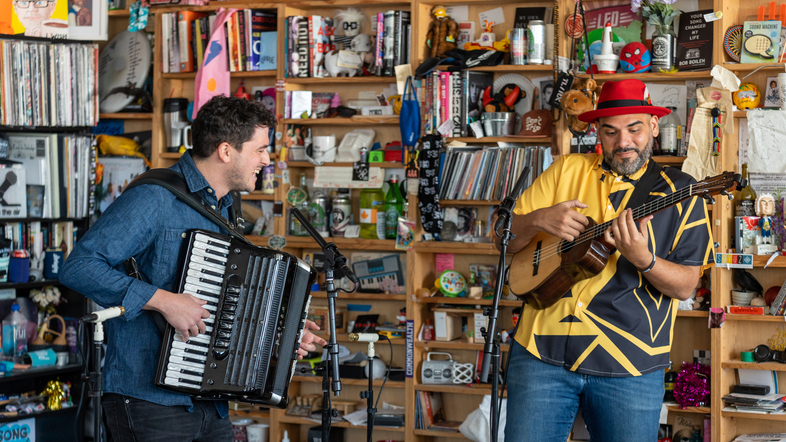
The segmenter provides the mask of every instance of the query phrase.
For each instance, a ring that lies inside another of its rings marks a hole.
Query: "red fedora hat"
[[[660,118],[669,114],[670,110],[665,108],[652,105],[647,87],[642,81],[634,79],[628,79],[619,81],[608,81],[603,84],[596,110],[585,112],[578,116],[579,120],[589,123],[594,123],[599,118],[621,115],[642,113],[655,115]]]

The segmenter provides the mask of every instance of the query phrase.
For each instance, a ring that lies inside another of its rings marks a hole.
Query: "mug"
[[[180,147],[184,147],[187,149],[191,149],[193,146],[190,140],[191,136],[191,125],[185,122],[177,122],[173,124],[173,130],[177,135],[172,140],[179,140]]]
[[[268,438],[269,430],[269,424],[251,424],[246,427],[247,436],[248,442],[267,442]]]
[[[786,73],[779,73],[777,77],[777,84],[779,92],[781,110],[786,110]]]
[[[316,161],[327,162],[331,162],[335,161],[336,153],[336,135],[330,135],[328,136],[313,136],[313,142],[312,159]]]

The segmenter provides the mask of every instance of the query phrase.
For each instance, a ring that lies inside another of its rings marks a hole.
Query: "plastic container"
[[[20,357],[27,352],[27,320],[24,315],[20,312],[20,306],[17,304],[13,304],[11,313],[2,321],[3,329],[3,352],[5,356]]]

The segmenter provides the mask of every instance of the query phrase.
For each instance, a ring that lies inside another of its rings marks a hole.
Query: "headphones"
[[[758,345],[753,351],[754,357],[756,362],[767,362],[772,361],[782,363],[786,363],[786,351],[772,350],[766,345]]]

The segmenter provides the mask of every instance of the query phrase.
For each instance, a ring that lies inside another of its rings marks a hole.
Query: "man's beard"
[[[641,150],[634,147],[619,148],[613,149],[610,153],[603,149],[603,156],[605,161],[613,171],[621,175],[629,175],[633,174],[642,168],[646,163],[652,154],[654,143],[654,137],[651,135],[647,145]],[[634,158],[624,158],[620,161],[615,161],[615,155],[620,152],[636,151],[639,155]]]

